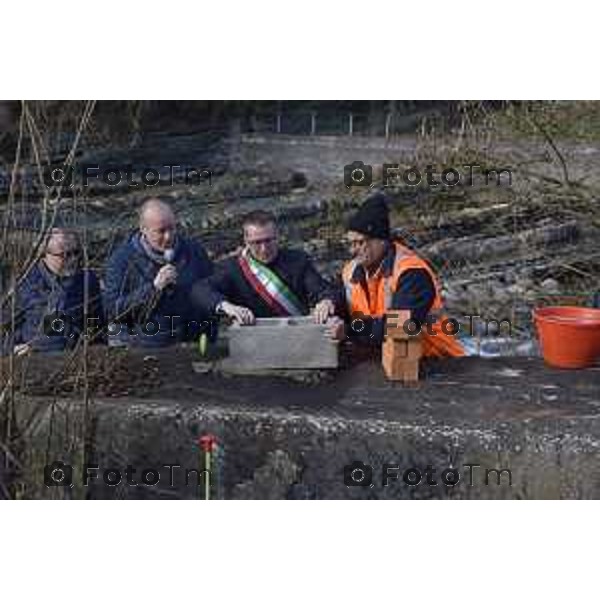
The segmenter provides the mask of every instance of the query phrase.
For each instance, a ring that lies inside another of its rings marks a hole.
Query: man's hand
[[[164,290],[167,286],[175,284],[177,279],[177,271],[174,265],[168,264],[162,267],[158,272],[153,282],[155,289],[159,291]]]
[[[14,348],[14,354],[17,356],[21,356],[29,353],[32,349],[31,345],[27,343],[23,343],[25,344],[17,344]]]
[[[324,324],[330,317],[334,315],[335,311],[335,306],[333,302],[329,299],[323,299],[314,307],[313,311],[313,315],[316,323],[320,324]]]
[[[255,315],[251,310],[243,306],[236,305],[226,301],[222,301],[219,305],[218,309],[223,313],[230,317],[235,321],[242,325],[253,325],[255,322]]]
[[[343,341],[346,337],[346,329],[345,322],[340,318],[335,316],[327,322],[328,327],[327,332],[327,336],[335,341]]]

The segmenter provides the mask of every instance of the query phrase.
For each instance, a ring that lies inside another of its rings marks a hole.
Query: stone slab
[[[255,326],[245,326],[233,325],[228,331],[229,357],[223,361],[225,367],[246,371],[272,369],[329,369],[338,367],[338,344],[327,338],[327,326],[314,323],[312,317],[295,317],[293,318],[273,318],[257,319]]]

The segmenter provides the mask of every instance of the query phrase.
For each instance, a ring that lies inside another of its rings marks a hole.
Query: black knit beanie
[[[378,193],[368,198],[365,202],[352,217],[348,220],[348,230],[354,231],[365,235],[369,237],[386,240],[390,237],[389,211],[384,194]]]

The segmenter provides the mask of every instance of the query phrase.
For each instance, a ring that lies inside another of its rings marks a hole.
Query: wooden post
[[[351,136],[353,135],[353,114],[351,113],[349,114],[348,129],[348,135]]]
[[[419,377],[419,361],[422,355],[422,335],[410,335],[405,331],[403,326],[410,318],[410,311],[387,311],[386,316],[386,328],[385,337],[382,347],[382,365],[387,379],[411,383],[417,382]]]

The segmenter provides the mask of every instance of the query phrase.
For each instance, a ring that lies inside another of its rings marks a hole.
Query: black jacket
[[[276,316],[268,305],[257,293],[244,276],[236,256],[217,264],[213,275],[204,280],[196,282],[192,291],[193,302],[207,312],[214,313],[218,304],[224,300],[247,307],[259,318]],[[317,272],[309,256],[301,250],[281,249],[269,268],[277,274],[296,295],[302,306],[304,314],[308,314],[311,308],[323,298],[335,298],[335,291]]]

